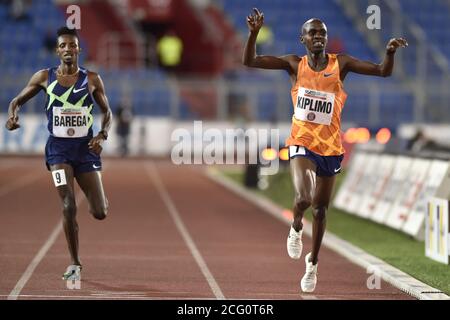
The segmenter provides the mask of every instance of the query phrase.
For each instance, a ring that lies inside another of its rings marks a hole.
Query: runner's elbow
[[[387,77],[391,76],[392,72],[392,70],[387,70],[383,68],[380,68],[379,71],[379,76],[383,77]]]
[[[242,60],[243,65],[244,65],[248,67],[254,67],[255,58],[249,58],[244,56]]]

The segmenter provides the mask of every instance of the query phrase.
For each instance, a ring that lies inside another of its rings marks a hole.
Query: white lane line
[[[155,164],[152,161],[150,165],[145,166],[147,173],[159,192],[178,230],[182,236],[191,253],[208,283],[216,298],[224,301],[225,298],[218,284],[214,278],[200,252],[196,246],[193,240],[184,224],[178,211],[168,192],[165,188],[158,174]]]
[[[14,288],[9,294],[7,300],[17,300],[22,290],[31,277],[37,267],[54,243],[58,237],[62,230],[62,226],[63,222],[62,217],[58,222],[54,228],[52,232],[44,244],[40,249],[27,268],[17,283]],[[85,198],[81,190],[80,190],[76,199],[76,205],[78,208]]]
[[[13,181],[13,182],[3,185],[5,186],[0,187],[0,197],[4,196],[9,193],[16,190],[26,186],[30,184],[43,177],[43,174],[30,173],[30,174],[22,176],[18,179]]]

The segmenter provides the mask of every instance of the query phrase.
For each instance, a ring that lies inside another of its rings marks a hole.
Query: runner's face
[[[307,50],[315,54],[323,52],[325,50],[327,43],[327,29],[324,23],[317,21],[313,21],[307,24],[303,29],[303,33],[301,38],[301,42],[305,45]]]
[[[80,49],[77,37],[72,35],[63,35],[58,37],[56,50],[57,54],[61,60],[65,63],[71,64],[77,61],[78,55],[79,55]]]

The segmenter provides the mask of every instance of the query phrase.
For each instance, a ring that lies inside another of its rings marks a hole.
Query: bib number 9
[[[58,170],[52,171],[52,174],[55,186],[56,187],[60,186],[65,185],[67,184],[66,179],[66,177],[64,169],[60,169]]]

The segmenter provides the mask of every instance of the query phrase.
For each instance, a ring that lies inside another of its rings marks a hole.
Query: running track
[[[319,267],[319,281],[314,294],[299,293],[299,281],[304,272],[304,254],[301,260],[290,260],[285,249],[288,226],[208,179],[201,166],[174,166],[169,161],[104,159],[103,181],[110,205],[109,215],[105,221],[97,221],[88,213],[87,203],[79,189],[77,195],[80,234],[80,255],[83,265],[81,290],[68,290],[60,277],[70,261],[61,226],[61,208],[50,175],[43,165],[43,158],[2,158],[0,164],[0,298],[39,299],[289,299],[413,299],[383,281],[381,289],[369,290],[365,284],[369,275],[364,270],[326,248],[322,248]],[[310,249],[310,239],[304,236],[304,253]]]

